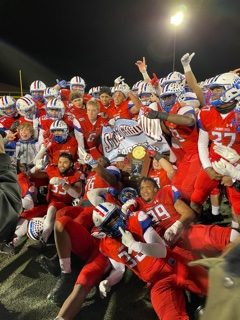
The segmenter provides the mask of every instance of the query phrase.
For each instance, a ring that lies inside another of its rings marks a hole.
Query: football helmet
[[[71,78],[70,83],[70,89],[73,90],[78,90],[82,92],[83,94],[86,86],[84,79],[79,76],[73,76],[75,77]]]
[[[62,143],[62,142],[66,141],[69,132],[67,124],[62,120],[57,120],[53,122],[50,127],[50,131],[53,135],[53,139],[58,143]],[[63,134],[59,135],[53,133],[57,131],[62,131],[62,133]]]
[[[99,86],[95,87],[93,87],[89,90],[88,94],[95,98],[96,99],[100,98],[99,97],[100,91],[101,91],[101,87]]]
[[[170,83],[179,83],[184,85],[185,81],[185,77],[182,73],[175,71],[170,73],[164,78],[164,79],[161,84],[161,86],[165,86]]]
[[[198,108],[200,106],[200,102],[197,98],[196,94],[193,92],[185,92],[179,95],[181,96],[178,97],[178,101],[181,102],[187,103],[185,104],[194,108]]]
[[[41,236],[43,231],[44,221],[45,218],[43,217],[36,217],[38,218],[34,218],[30,220],[29,220],[27,228],[27,235],[30,239],[35,240],[39,240]]]
[[[29,95],[19,98],[16,102],[16,106],[18,113],[27,119],[28,119],[32,120],[36,114],[36,106],[34,101],[31,97],[30,99],[30,95]]]
[[[9,96],[4,96],[0,98],[0,109],[4,115],[8,116],[12,116],[16,114],[17,111],[16,106],[16,101],[13,97]]]
[[[213,92],[211,97],[210,100],[211,105],[217,107],[229,102],[233,102],[240,99],[240,78],[237,74],[230,72],[229,72],[217,76],[212,79],[209,85],[209,87],[212,91],[217,88],[219,88],[219,90]]]
[[[137,95],[138,95],[139,90],[139,86],[140,87],[142,83],[145,83],[143,82],[145,81],[141,80],[137,82],[132,86],[132,92]]]
[[[127,202],[127,201],[131,199],[134,199],[139,196],[138,195],[137,191],[133,188],[129,187],[124,187],[126,188],[123,188],[118,197],[121,203],[123,204]]]
[[[119,91],[120,93],[121,91],[126,98],[128,97],[128,92],[129,94],[130,89],[129,85],[126,83],[123,82],[119,84],[115,87],[114,88],[114,93]]]
[[[44,95],[44,97],[47,101],[51,99],[58,98],[59,98],[59,92],[56,88],[52,87],[47,87],[44,91],[43,97]]]
[[[107,202],[105,202],[100,204],[93,210],[93,214],[92,218],[95,225],[98,229],[102,231],[109,236],[114,237],[112,238],[119,237],[121,234],[118,227],[125,229],[125,225],[126,223],[124,217],[124,215],[121,210],[120,207],[115,204]]]
[[[46,113],[49,118],[57,120],[57,119],[61,120],[63,116],[65,111],[65,107],[64,104],[61,99],[55,98],[50,100],[49,100],[46,106]]]
[[[31,83],[30,88],[30,93],[32,97],[36,100],[40,100],[43,99],[43,95],[45,88],[46,90],[46,86],[42,81],[38,80],[35,80],[35,81]]]
[[[167,84],[163,87],[162,92],[160,95],[161,105],[166,112],[170,112],[171,109],[176,102],[179,96],[184,93],[184,87],[178,83],[173,83],[175,82]]]

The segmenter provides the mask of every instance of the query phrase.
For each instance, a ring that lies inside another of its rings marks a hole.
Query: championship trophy
[[[145,148],[144,147],[139,145],[139,146],[134,147],[132,151],[128,156],[131,167],[131,173],[129,179],[130,180],[133,187],[137,187],[139,181],[143,176],[147,176],[149,171],[151,160]]]

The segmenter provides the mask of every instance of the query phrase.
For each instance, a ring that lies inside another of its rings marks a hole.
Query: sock
[[[212,214],[215,215],[219,215],[220,212],[219,211],[220,207],[218,206],[212,206],[214,205],[211,206],[212,210]]]
[[[239,227],[239,223],[237,222],[232,220],[231,225],[232,228],[238,229]]]
[[[62,272],[65,273],[71,273],[71,259],[70,257],[68,258],[60,258],[59,261],[60,267]]]

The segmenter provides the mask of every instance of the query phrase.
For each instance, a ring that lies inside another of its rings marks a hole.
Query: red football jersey
[[[45,102],[39,101],[34,100],[35,103],[38,111],[37,110],[39,118],[41,116],[47,115],[46,114],[46,108],[45,110],[46,105]]]
[[[128,100],[124,100],[119,106],[115,106],[115,104],[111,105],[107,110],[106,108],[106,114],[108,115],[109,119],[115,118],[116,119],[120,118],[125,119],[131,119],[133,118],[133,114],[131,114],[129,107],[129,102]]]
[[[146,203],[141,197],[137,198],[138,205],[138,209],[143,210],[147,214],[151,216],[154,223],[154,227],[160,236],[163,236],[167,228],[171,226],[174,222],[180,218],[180,214],[175,210],[174,203],[180,198],[180,194],[178,190],[174,186],[166,185],[158,191],[154,198],[150,203]]]
[[[50,128],[51,124],[55,121],[57,120],[55,119],[49,118],[46,114],[45,116],[41,116],[39,119],[39,127],[43,130],[47,132]],[[68,125],[69,131],[72,131],[73,129],[73,124],[71,119],[66,115],[64,115],[62,119],[60,120],[62,120]]]
[[[62,152],[66,152],[71,154],[73,156],[74,160],[75,161],[76,161],[78,157],[77,152],[78,148],[78,144],[76,138],[72,136],[68,136],[67,140],[66,141],[62,143],[58,143],[56,142],[52,139],[51,143],[47,150],[47,153],[49,157],[49,163],[52,164],[57,164],[58,162],[59,156]]]
[[[180,146],[185,152],[189,154],[198,153],[198,130],[196,126],[191,127],[179,125],[172,123],[168,121],[163,122],[169,130],[170,130],[171,134],[178,142]],[[195,114],[193,108],[187,107],[183,107],[178,103],[176,103],[172,108],[169,114],[174,114],[185,115],[183,114],[190,113]]]
[[[75,170],[71,170],[66,174],[62,175],[59,171],[58,167],[55,165],[48,165],[46,169],[47,174],[49,178],[49,180],[53,177],[58,177],[65,180],[68,184],[72,185],[81,180],[81,172]],[[71,204],[73,198],[65,191],[61,185],[53,185],[49,184],[48,187],[48,194],[47,198],[49,202],[54,201],[59,202],[63,202],[67,204]]]
[[[160,169],[156,170],[152,168],[151,168],[148,174],[148,176],[155,180],[160,188],[166,185],[172,184],[171,183],[171,182],[167,175],[167,173],[164,169]]]
[[[108,182],[107,182],[95,172],[93,171],[91,171],[88,175],[86,179],[85,191],[84,198],[86,200],[88,200],[87,196],[87,192],[90,190],[97,188],[107,188],[111,186]],[[116,199],[108,193],[106,195],[106,201],[113,203],[117,202],[116,201]]]
[[[124,264],[128,267],[141,278],[144,282],[155,282],[158,277],[159,279],[161,270],[164,266],[166,264],[166,260],[144,255],[144,254],[133,251],[130,255],[128,252],[128,248],[124,246],[121,242],[120,238],[117,239],[106,236],[105,238],[101,239],[100,244],[100,251],[105,255],[115,260]],[[143,235],[146,230],[151,224],[151,220],[142,212],[140,211],[135,213],[129,217],[127,226],[127,230],[131,232],[135,240],[138,241],[145,242]]]
[[[224,117],[217,111],[215,107],[207,106],[200,110],[199,115],[199,124],[200,128],[208,132],[210,142],[212,142],[210,146],[210,156],[211,160],[218,160],[219,156],[214,152],[213,147],[216,144],[221,144],[230,147],[234,149],[240,154],[240,135],[234,123],[235,119],[235,112],[234,110],[230,112]]]
[[[95,148],[99,146],[101,141],[101,138],[102,128],[107,122],[107,120],[102,118],[103,117],[98,117],[94,124],[90,122],[88,117],[84,118],[86,119],[82,118],[78,119],[75,123],[75,129],[83,134],[84,140],[84,144],[86,151],[90,151],[91,148]]]
[[[109,118],[109,117],[108,113],[110,109],[114,107],[114,103],[112,99],[110,102],[110,105],[107,107],[104,106],[100,100],[98,100],[98,101],[100,108],[100,113],[104,113],[107,118]]]
[[[9,130],[16,120],[17,122],[18,120],[18,119],[13,117],[3,116],[1,116],[0,119],[0,129],[6,131],[4,130]]]

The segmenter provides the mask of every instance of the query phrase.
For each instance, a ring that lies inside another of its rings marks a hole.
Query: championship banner
[[[119,119],[115,121],[114,126],[109,126],[103,127],[102,136],[102,143],[104,155],[106,157],[112,162],[120,155],[126,155],[130,153],[134,147],[138,146],[142,146],[148,149],[149,148],[157,151],[161,153],[169,151],[169,147],[164,137],[162,135],[157,141],[151,138],[144,134],[142,128],[136,121],[127,119]]]

